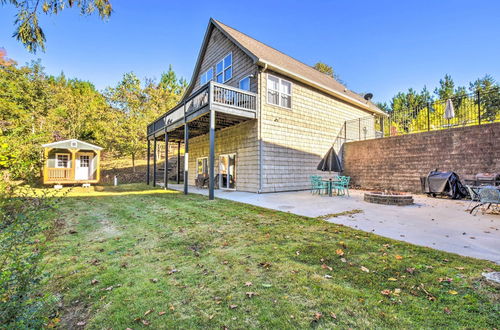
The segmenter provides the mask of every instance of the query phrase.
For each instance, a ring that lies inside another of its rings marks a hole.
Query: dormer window
[[[213,80],[213,68],[211,67],[201,75],[200,80],[200,85],[204,85],[210,81]]]
[[[232,53],[229,53],[229,54],[216,64],[216,81],[219,83],[224,83],[231,79],[232,77]]]

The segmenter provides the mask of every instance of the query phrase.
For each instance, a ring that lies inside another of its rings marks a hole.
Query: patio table
[[[333,190],[332,187],[333,183],[340,182],[342,181],[338,180],[335,180],[331,179],[325,180],[324,179],[320,181],[324,182],[328,184],[328,193],[329,197],[331,197],[333,196],[332,191]]]

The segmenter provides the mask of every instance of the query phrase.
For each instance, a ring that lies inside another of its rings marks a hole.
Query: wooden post
[[[178,141],[177,164],[177,184],[180,184],[180,176],[181,172],[180,167],[180,151],[181,143],[182,142]]]
[[[43,183],[45,184],[48,180],[48,158],[50,150],[50,148],[44,148],[44,160],[43,177]]]
[[[164,189],[167,189],[168,185],[168,145],[169,143],[167,130],[165,128],[165,151],[164,170]]]
[[[96,182],[99,183],[100,179],[100,158],[101,152],[100,150],[96,150]]]
[[[71,153],[71,179],[74,181],[76,181],[75,175],[76,165],[76,153],[80,150],[78,149],[69,149],[69,150]]]
[[[215,110],[211,109],[210,112],[210,116],[209,139],[209,200],[214,200],[214,183],[215,185],[214,176],[215,151]],[[229,172],[228,176],[227,180],[229,180]]]
[[[154,136],[153,149],[153,187],[156,187],[156,183],[157,167],[157,145],[156,136]]]

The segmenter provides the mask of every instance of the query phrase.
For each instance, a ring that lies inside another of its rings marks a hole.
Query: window
[[[245,90],[250,91],[250,76],[248,76],[240,80],[239,84],[239,88]]]
[[[232,77],[232,53],[229,53],[226,57],[216,64],[216,81],[219,83],[223,83],[231,79]]]
[[[199,175],[203,175],[201,174],[208,176],[208,159],[207,157],[197,158],[197,174]]]
[[[69,168],[69,154],[56,154],[56,168]]]
[[[80,167],[84,167],[88,168],[90,164],[90,157],[87,155],[81,155],[80,158]]]
[[[288,108],[291,108],[291,92],[292,86],[291,82],[282,79],[268,74],[268,85],[267,87],[268,91],[268,95],[267,99],[268,103]]]
[[[201,75],[200,80],[200,85],[204,85],[210,81],[213,80],[213,68],[211,67],[205,72]]]

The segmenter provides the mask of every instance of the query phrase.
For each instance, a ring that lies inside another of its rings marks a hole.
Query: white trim
[[[241,89],[242,89],[241,86],[241,82],[246,79],[250,80],[249,81],[249,83],[248,90],[245,91],[250,91],[251,87],[251,75],[248,75],[239,80],[238,84],[238,88]],[[244,88],[243,90],[245,90]]]
[[[269,105],[276,106],[285,109],[290,110],[292,109],[293,83],[290,81],[271,74],[267,72],[266,83],[266,92],[265,90],[266,103]],[[268,96],[269,90],[273,91],[278,93],[278,104],[276,104],[269,102],[269,98]],[[273,78],[278,79],[278,87],[279,89],[277,91],[269,88],[269,77]],[[281,96],[282,94],[287,95],[290,97],[290,107],[286,107],[281,105]],[[284,93],[281,90],[281,84],[282,82],[286,82],[290,84],[290,94]]]
[[[214,73],[214,81],[219,83],[223,83],[223,84],[229,81],[233,78],[233,55],[232,51],[223,56],[221,60],[217,61],[214,67],[215,68]],[[217,69],[217,65],[222,62],[222,73],[221,71],[222,76],[222,80],[221,82],[217,81],[217,75],[218,77]],[[224,67],[224,60],[230,55],[231,57],[231,62],[229,66],[228,67]],[[231,76],[230,78],[226,80],[225,77],[225,71],[230,68],[231,68]]]
[[[55,153],[55,168],[71,168],[71,158],[70,153]],[[58,156],[60,155],[64,155],[68,157],[66,167],[60,166],[59,167],[58,160]]]

